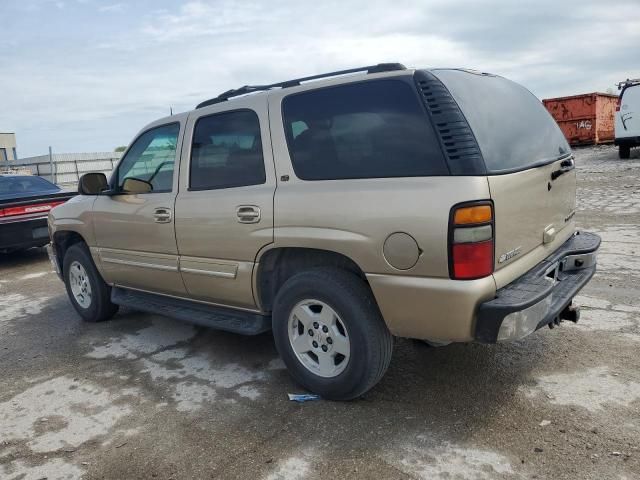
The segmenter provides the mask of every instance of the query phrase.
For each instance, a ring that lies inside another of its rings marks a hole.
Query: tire
[[[118,310],[118,305],[113,304],[110,300],[111,288],[106,284],[97,270],[87,247],[84,243],[76,243],[67,250],[63,262],[63,276],[68,296],[74,308],[84,321],[93,323],[107,320],[113,317]]]
[[[622,159],[629,159],[630,157],[630,153],[631,147],[628,145],[619,145],[619,158]]]
[[[278,351],[293,378],[305,388],[328,400],[349,400],[359,397],[379,382],[389,366],[393,348],[393,339],[380,313],[372,293],[364,281],[355,275],[339,268],[322,267],[299,273],[288,279],[280,289],[274,301],[272,316],[274,340]],[[322,375],[320,362],[322,353],[319,347],[313,349],[312,344],[316,339],[322,347],[331,349],[322,359],[333,355],[330,368],[334,370],[329,376]],[[297,339],[303,343],[303,349],[312,349],[309,353],[296,353],[293,346]],[[348,357],[337,352],[344,351],[348,344]],[[329,328],[326,334],[321,333],[328,324]],[[326,320],[333,317],[333,323]],[[304,322],[297,316],[304,317]]]

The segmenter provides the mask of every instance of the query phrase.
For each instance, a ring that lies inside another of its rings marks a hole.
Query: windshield
[[[450,92],[460,107],[475,135],[489,173],[504,173],[521,170],[552,161],[570,153],[570,148],[560,129],[541,102],[527,89],[516,83],[502,77],[459,70],[432,70],[433,74],[440,79]]]
[[[49,193],[56,192],[60,190],[57,186],[46,180],[40,177],[34,176],[0,176],[0,198],[14,198],[41,193]]]

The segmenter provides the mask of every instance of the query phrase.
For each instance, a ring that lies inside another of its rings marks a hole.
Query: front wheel
[[[63,264],[63,277],[67,292],[71,302],[78,314],[87,322],[98,322],[106,320],[114,316],[119,307],[110,301],[111,288],[105,283],[96,268],[87,247],[83,244],[78,243],[71,246],[65,253]]]
[[[628,145],[619,145],[619,158],[622,159],[629,159],[630,157],[630,153],[631,147]]]
[[[384,322],[369,288],[361,278],[349,272],[335,268],[318,268],[297,274],[286,281],[276,296],[273,309],[273,332],[276,346],[289,371],[296,381],[309,390],[331,400],[348,400],[356,398],[372,388],[383,376],[391,360],[393,339]]]

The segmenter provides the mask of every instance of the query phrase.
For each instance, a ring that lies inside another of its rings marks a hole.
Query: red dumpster
[[[618,96],[609,94],[596,92],[586,94],[542,100],[544,105],[559,125],[570,145],[582,145],[614,142],[614,114]]]

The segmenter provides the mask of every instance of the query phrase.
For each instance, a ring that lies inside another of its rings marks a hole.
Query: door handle
[[[153,218],[156,223],[167,223],[171,222],[172,218],[172,213],[171,209],[164,207],[159,207],[154,210]]]
[[[561,162],[560,166],[561,168],[552,172],[551,175],[551,179],[552,181],[556,179],[565,173],[570,171],[575,168],[575,162],[573,157],[565,160]]]
[[[239,223],[258,223],[261,218],[261,212],[259,206],[249,205],[241,205],[236,208],[237,219]]]

